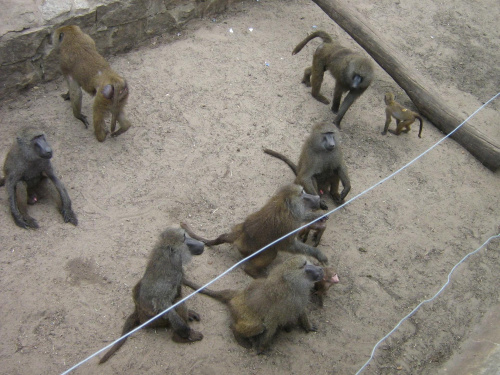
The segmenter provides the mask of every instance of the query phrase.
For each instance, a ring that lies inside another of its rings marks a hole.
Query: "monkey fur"
[[[18,207],[17,194],[16,192],[19,182],[25,183],[27,190],[27,203],[32,204],[36,203],[38,199],[37,191],[40,187],[41,183],[45,178],[49,178],[55,186],[59,194],[61,201],[61,213],[65,222],[70,223],[76,226],[78,222],[76,214],[72,210],[70,198],[63,184],[56,175],[50,160],[53,154],[52,148],[47,141],[44,132],[32,127],[24,127],[18,134],[14,143],[11,147],[5,160],[3,169],[4,177],[0,179],[0,186],[6,186],[11,213],[16,225],[22,228],[38,228],[39,226],[36,220],[26,213],[22,213]]]
[[[294,48],[292,55],[299,53],[306,44],[311,40],[317,37],[321,38],[323,42],[314,52],[312,66],[305,69],[302,83],[312,87],[312,96],[319,101],[325,104],[329,104],[329,100],[320,93],[324,72],[328,70],[336,80],[335,85],[332,105],[331,109],[336,115],[334,122],[340,129],[340,123],[346,112],[356,99],[364,93],[371,83],[374,75],[373,66],[369,59],[342,46],[338,43],[333,41],[330,35],[323,31],[316,31],[307,37]],[[340,104],[342,96],[346,91],[348,93],[341,105]]]
[[[244,289],[239,291],[233,290],[213,291],[205,288],[201,292],[228,305],[232,318],[231,328],[237,342],[247,348],[254,347],[259,354],[269,348],[272,339],[280,328],[287,329],[298,322],[308,332],[318,330],[310,321],[306,310],[310,299],[310,294],[315,282],[321,281],[324,274],[323,269],[310,263],[305,256],[294,256],[287,259],[272,270],[267,278],[254,280]],[[199,285],[185,279],[182,282],[195,290],[200,289]]]
[[[400,104],[396,102],[394,96],[391,92],[386,92],[384,99],[386,106],[386,121],[382,135],[385,135],[388,131],[398,136],[403,131],[406,133],[411,130],[411,125],[417,118],[420,123],[420,127],[418,136],[420,139],[423,127],[423,121],[422,117],[418,114],[404,107]],[[397,127],[395,131],[388,129],[392,119],[394,116],[396,123]],[[402,128],[406,128],[404,131]]]
[[[93,105],[93,124],[95,135],[98,141],[103,142],[108,134],[105,123],[105,115],[111,111],[111,136],[117,136],[127,131],[131,125],[125,116],[124,109],[129,93],[127,81],[113,70],[108,63],[98,52],[94,42],[90,36],[86,34],[75,24],[58,28],[55,32],[53,38],[59,51],[61,70],[67,82],[69,91],[61,96],[66,100],[71,100],[72,107],[74,116],[83,122],[86,128],[88,127],[87,117],[81,113],[82,97],[82,88],[91,95],[95,97]],[[115,131],[117,120],[120,125],[119,129]]]
[[[243,223],[235,225],[229,233],[225,233],[213,240],[207,240],[193,233],[192,229],[185,223],[181,223],[181,227],[192,237],[203,242],[208,246],[218,245],[224,243],[234,243],[237,247],[242,256],[246,257],[279,238],[300,227],[304,221],[308,222],[316,219],[322,215],[311,211],[319,207],[320,198],[316,195],[307,194],[300,185],[290,184],[283,187],[258,211],[248,216]],[[289,236],[245,262],[244,271],[252,277],[261,277],[266,275],[266,267],[277,257],[278,251],[284,251],[312,256],[322,263],[327,263],[328,259],[319,249],[300,242],[293,236]]]
[[[297,166],[289,159],[283,155],[270,149],[265,149],[264,152],[281,160],[288,164],[296,176],[295,183],[302,185],[307,193],[319,195],[325,193],[329,193],[331,197],[336,204],[341,204],[351,188],[350,180],[345,162],[344,162],[339,131],[333,124],[326,122],[319,122],[314,125],[310,134],[303,144],[298,164]],[[324,201],[321,201],[321,209],[329,209]],[[339,183],[341,180],[343,187],[342,191],[339,195]]]
[[[132,293],[135,306],[135,310],[126,320],[122,330],[122,336],[136,327],[154,317],[174,304],[182,298],[181,288],[184,275],[183,265],[187,263],[192,255],[200,255],[204,249],[204,244],[186,235],[185,231],[179,228],[168,228],[160,235],[160,239],[152,251],[143,277],[135,286]],[[180,343],[187,343],[202,340],[203,335],[189,327],[188,321],[200,320],[199,314],[187,309],[186,305],[183,303],[150,323],[147,327],[153,328],[158,327],[171,327],[174,331],[173,340]],[[100,360],[100,364],[105,362],[124,344],[127,338],[124,338],[116,343]]]

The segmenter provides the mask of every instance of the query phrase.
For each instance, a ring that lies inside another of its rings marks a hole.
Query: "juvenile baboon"
[[[411,125],[417,118],[420,123],[420,128],[418,136],[420,139],[423,127],[423,121],[422,117],[418,114],[404,107],[398,103],[394,99],[394,95],[390,92],[386,92],[384,99],[386,106],[386,122],[382,134],[385,135],[388,131],[398,136],[403,131],[407,133],[411,130]],[[388,129],[392,119],[391,116],[395,118],[397,127],[395,131]],[[403,130],[404,127],[407,130]]]
[[[323,299],[327,292],[333,284],[339,283],[339,278],[337,274],[332,267],[323,267],[323,275],[322,279],[318,281],[314,284],[313,293],[317,298],[318,304],[323,308]]]
[[[249,348],[254,347],[258,353],[264,352],[269,346],[273,337],[279,328],[287,329],[298,322],[307,332],[316,331],[316,327],[310,322],[307,313],[307,306],[314,283],[320,280],[323,276],[323,269],[310,263],[305,256],[294,256],[286,260],[271,271],[266,279],[255,279],[242,291],[233,290],[213,291],[205,288],[201,292],[214,298],[228,305],[232,316],[231,328],[238,343],[243,346]],[[190,281],[184,279],[184,284],[196,290],[201,287]]]
[[[125,117],[124,109],[129,93],[128,86],[126,80],[113,71],[109,64],[96,50],[95,42],[76,25],[59,27],[55,32],[53,39],[59,48],[61,70],[67,82],[69,91],[61,96],[66,100],[71,100],[72,107],[74,116],[83,122],[86,128],[88,127],[87,117],[81,113],[82,95],[81,87],[90,95],[95,96],[93,107],[93,123],[95,135],[98,141],[103,142],[108,134],[105,125],[105,116],[109,110],[112,116],[111,121],[111,136],[117,136],[128,130],[131,124]],[[116,121],[120,124],[120,128],[115,131]]]
[[[234,243],[244,257],[248,256],[281,237],[300,227],[304,221],[308,222],[318,218],[322,215],[310,211],[319,208],[320,196],[307,194],[300,185],[290,184],[283,187],[258,211],[248,216],[243,223],[235,225],[230,232],[221,235],[213,240],[208,240],[196,235],[186,223],[181,223],[181,227],[185,229],[190,236],[203,242],[208,246],[218,245],[224,243]],[[323,263],[327,263],[327,257],[318,249],[298,241],[293,235],[282,240],[245,262],[244,269],[246,273],[253,277],[265,276],[266,272],[265,268],[276,258],[278,251],[284,251],[309,255],[314,257]]]
[[[136,327],[152,318],[182,299],[181,287],[184,275],[183,265],[187,263],[192,255],[200,255],[204,249],[203,243],[188,237],[183,229],[177,228],[168,228],[160,235],[160,239],[152,251],[144,275],[135,286],[132,293],[135,306],[135,310],[126,320],[122,330],[122,336]],[[164,327],[171,327],[174,331],[173,340],[180,343],[187,343],[202,340],[203,335],[188,326],[188,321],[200,320],[199,314],[187,309],[186,305],[183,303],[150,323],[147,327],[151,328]],[[124,344],[127,337],[116,343],[102,358],[99,363],[104,363]]]
[[[351,186],[340,143],[340,135],[338,130],[334,125],[327,122],[319,122],[314,125],[310,134],[303,144],[298,166],[297,166],[286,157],[279,153],[266,148],[263,152],[280,159],[287,163],[296,176],[295,183],[303,186],[305,191],[310,194],[321,194],[329,192],[332,198],[336,204],[341,204],[350,190]],[[321,209],[328,209],[326,203],[321,201]],[[343,189],[339,195],[339,181],[342,181]]]
[[[332,75],[335,79],[335,85],[332,106],[332,111],[337,114],[334,122],[340,129],[340,123],[347,110],[354,102],[370,85],[374,75],[372,63],[369,59],[342,46],[338,43],[334,42],[330,35],[323,31],[316,31],[307,37],[294,48],[292,55],[299,53],[304,46],[311,40],[317,37],[321,38],[323,42],[314,52],[312,66],[305,69],[302,82],[307,86],[312,86],[312,96],[324,104],[329,104],[329,100],[320,93],[324,72],[329,70]],[[340,105],[342,94],[348,92],[341,106]]]
[[[50,160],[53,153],[52,149],[47,141],[43,132],[33,127],[26,127],[19,132],[14,143],[10,149],[5,160],[3,169],[5,177],[0,179],[0,186],[6,185],[11,213],[16,225],[23,228],[38,228],[39,226],[35,219],[19,209],[16,190],[19,182],[25,183],[27,191],[27,204],[35,204],[38,200],[38,193],[42,180],[48,177],[54,184],[59,194],[61,201],[61,208],[60,210],[65,222],[69,222],[76,226],[78,222],[77,218],[71,207],[71,201],[67,192],[63,184],[55,174]]]
[[[316,221],[305,228],[301,229],[297,234],[297,236],[301,241],[305,243],[309,237],[309,233],[312,231],[314,232],[312,237],[313,247],[317,247],[319,244],[323,234],[326,229],[326,222],[329,218],[327,216],[317,221]]]

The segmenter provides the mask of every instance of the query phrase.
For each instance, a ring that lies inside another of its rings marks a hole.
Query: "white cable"
[[[376,350],[378,346],[390,336],[402,323],[413,315],[423,304],[431,302],[441,293],[450,282],[451,275],[459,265],[463,263],[468,257],[478,252],[482,248],[489,242],[493,239],[500,238],[500,234],[491,237],[478,248],[468,254],[459,262],[454,266],[448,275],[447,281],[441,288],[432,298],[425,300],[420,303],[407,315],[386,335],[382,339],[377,342],[372,351],[370,357],[366,363],[356,372],[356,375],[360,374],[363,371],[373,358]]]
[[[157,319],[169,311],[190,298],[201,290],[207,287],[227,274],[243,263],[264,251],[268,248],[306,227],[330,215],[383,183],[402,171],[429,152],[453,134],[469,120],[487,105],[499,96],[500,92],[499,92],[475,111],[466,119],[452,131],[428,149],[399,169],[377,183],[347,201],[341,205],[310,222],[279,238],[250,255],[244,258],[210,281],[197,290],[182,299],[154,317],[117,339],[64,372],[60,375],[65,375],[89,360],[112,346],[119,341],[131,335],[153,321]]]

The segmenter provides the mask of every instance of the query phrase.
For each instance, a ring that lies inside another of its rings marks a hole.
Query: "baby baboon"
[[[142,278],[135,286],[132,293],[135,306],[135,310],[126,320],[122,330],[122,336],[136,327],[152,318],[182,299],[181,289],[183,276],[183,265],[187,263],[192,255],[200,255],[204,249],[203,243],[188,237],[183,229],[177,228],[168,228],[160,235],[160,239],[152,251],[146,270]],[[204,335],[188,327],[188,321],[200,320],[199,315],[193,311],[187,309],[184,303],[148,324],[149,328],[164,327],[171,327],[174,331],[172,340],[182,343],[187,343],[201,340]],[[104,363],[124,344],[127,338],[124,338],[113,346],[102,358],[99,363]]]
[[[391,92],[387,92],[384,99],[386,106],[386,121],[382,135],[385,135],[388,131],[398,136],[403,131],[406,133],[411,130],[411,125],[417,118],[420,123],[420,128],[418,136],[420,139],[423,127],[423,121],[422,117],[418,114],[404,107],[398,103],[394,100],[394,96]],[[395,118],[397,127],[395,131],[388,129],[391,122],[391,116]],[[406,127],[406,131],[402,129]]]
[[[56,176],[50,161],[53,152],[42,131],[31,127],[26,127],[19,132],[16,140],[8,152],[3,169],[5,177],[0,179],[0,186],[6,185],[11,213],[16,224],[20,227],[25,228],[38,228],[39,226],[35,219],[31,217],[26,213],[21,213],[18,206],[16,190],[18,182],[22,182],[26,184],[28,198],[26,203],[33,204],[39,200],[37,194],[41,181],[47,177],[53,182],[60,196],[61,202],[61,213],[66,223],[69,222],[76,226],[78,222],[76,216],[71,207],[71,201],[63,184]]]
[[[326,229],[326,222],[329,218],[327,216],[311,224],[307,227],[302,229],[298,232],[297,236],[301,241],[305,243],[309,236],[310,231],[314,232],[312,237],[313,247],[317,247],[319,244],[323,234]]]
[[[311,133],[304,143],[302,149],[298,165],[298,167],[286,157],[280,153],[267,149],[264,150],[265,153],[285,161],[296,175],[295,183],[303,186],[305,191],[310,194],[321,194],[329,192],[332,198],[336,204],[341,204],[348,193],[351,187],[346,165],[343,159],[343,155],[340,143],[340,135],[338,130],[334,125],[327,122],[319,122],[313,126]],[[338,194],[339,186],[339,181],[341,181],[343,186],[342,192]],[[322,200],[321,205],[321,209],[328,209],[328,207]]]
[[[117,136],[128,130],[131,124],[125,117],[124,108],[129,92],[126,80],[113,71],[109,64],[96,50],[95,42],[76,25],[59,27],[55,32],[53,39],[59,48],[61,69],[69,88],[68,93],[61,96],[66,100],[71,100],[74,117],[82,121],[88,128],[88,119],[81,113],[82,95],[81,87],[88,93],[95,97],[93,107],[93,122],[95,134],[98,141],[103,142],[108,132],[105,129],[105,122],[104,118],[107,112],[111,111],[111,136]],[[120,128],[115,131],[116,121],[120,124]]]
[[[307,194],[300,185],[290,184],[283,187],[258,211],[248,216],[243,223],[235,225],[230,232],[221,235],[213,240],[208,240],[196,235],[186,223],[181,223],[181,227],[185,229],[190,236],[203,242],[208,246],[218,245],[224,243],[234,243],[242,255],[246,257],[281,237],[300,227],[304,221],[308,222],[316,219],[322,215],[310,211],[319,208],[320,196]],[[265,276],[266,272],[265,268],[276,258],[278,251],[284,251],[303,254],[312,256],[322,263],[327,263],[328,259],[319,249],[305,244],[299,241],[293,236],[289,236],[250,259],[244,265],[245,272],[253,277]]]
[[[344,47],[333,41],[330,35],[323,31],[316,31],[307,37],[294,48],[292,55],[299,53],[304,46],[311,40],[317,37],[321,38],[324,42],[314,51],[312,66],[305,69],[302,82],[307,86],[312,86],[312,96],[324,104],[329,104],[329,100],[320,93],[324,72],[328,69],[336,81],[334,91],[332,106],[332,111],[337,114],[334,122],[340,129],[340,123],[347,110],[354,102],[370,85],[374,75],[372,63],[369,59]],[[348,92],[341,106],[340,105],[342,94]]]
[[[327,292],[330,287],[334,284],[339,283],[339,278],[332,267],[323,267],[324,274],[322,279],[316,282],[313,289],[313,295],[317,297],[318,304],[323,308],[323,299]]]
[[[201,292],[221,301],[229,306],[232,318],[231,328],[238,343],[243,346],[249,348],[253,346],[259,354],[263,352],[269,347],[271,340],[279,328],[287,328],[299,322],[306,332],[316,331],[316,327],[310,323],[307,313],[307,306],[314,283],[320,280],[323,276],[323,269],[308,262],[305,256],[295,256],[286,260],[271,271],[266,279],[253,280],[246,288],[240,291],[233,290],[213,291],[205,288]],[[196,290],[201,287],[184,279],[184,284]]]

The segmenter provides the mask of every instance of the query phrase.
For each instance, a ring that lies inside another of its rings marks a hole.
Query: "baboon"
[[[323,267],[323,275],[322,279],[318,281],[314,284],[313,293],[314,296],[317,297],[318,304],[323,308],[323,300],[329,288],[334,284],[340,281],[338,276],[334,269],[330,267]]]
[[[185,231],[179,228],[169,228],[161,233],[160,239],[152,251],[144,275],[135,286],[132,293],[135,306],[135,310],[126,320],[122,330],[122,336],[136,327],[154,317],[174,304],[182,298],[181,288],[184,275],[183,267],[190,259],[192,255],[200,255],[204,249],[204,244],[186,235]],[[147,328],[170,327],[174,330],[173,341],[181,343],[187,343],[202,340],[203,335],[188,326],[188,321],[201,320],[196,312],[187,309],[186,305],[183,303],[150,323]],[[99,364],[106,362],[125,342],[127,337],[116,343],[101,359]]]
[[[208,246],[218,245],[224,243],[234,243],[242,255],[246,257],[281,237],[300,227],[302,223],[314,220],[322,215],[310,211],[319,208],[320,196],[307,194],[300,185],[290,184],[283,187],[258,211],[248,216],[243,223],[235,225],[229,233],[225,233],[213,240],[208,240],[196,235],[186,223],[181,223],[181,227],[185,229],[190,236],[203,242]],[[261,277],[266,275],[266,268],[276,257],[279,251],[284,251],[303,254],[312,256],[322,263],[327,263],[328,259],[319,249],[300,242],[293,236],[289,236],[268,248],[245,262],[244,271],[252,277]]]
[[[403,131],[406,133],[411,130],[411,125],[417,118],[420,123],[420,128],[418,136],[420,139],[423,127],[423,121],[422,117],[418,114],[404,107],[398,103],[394,99],[394,95],[390,92],[386,92],[384,99],[386,106],[386,121],[382,135],[385,135],[388,131],[398,136]],[[395,118],[396,123],[397,127],[395,131],[388,129],[392,119],[391,116]],[[406,131],[402,129],[406,127]]]
[[[374,75],[372,62],[369,59],[342,46],[338,43],[334,42],[330,35],[323,31],[316,31],[307,37],[294,48],[292,55],[299,53],[306,44],[311,40],[317,37],[321,38],[323,42],[314,52],[312,66],[305,69],[302,82],[307,86],[312,86],[312,96],[319,101],[325,104],[329,104],[329,100],[320,93],[324,72],[329,70],[332,75],[335,79],[335,85],[332,105],[331,109],[336,115],[334,122],[340,129],[340,123],[346,112],[358,97],[361,96],[371,83]],[[340,105],[342,94],[348,92],[341,106]]]
[[[232,318],[231,328],[237,342],[247,348],[254,347],[259,354],[264,352],[269,346],[273,337],[279,328],[289,329],[293,325],[299,322],[306,332],[318,330],[309,320],[306,307],[310,299],[310,294],[315,282],[319,281],[323,276],[323,269],[310,263],[305,256],[293,256],[274,268],[266,279],[254,279],[243,291],[231,290],[213,291],[206,288],[200,292],[208,295],[228,305]],[[201,287],[190,281],[184,279],[184,284],[196,290]]]
[[[33,204],[38,201],[38,192],[42,181],[48,177],[54,184],[59,194],[61,201],[61,206],[60,211],[66,223],[71,223],[76,226],[78,222],[76,214],[72,210],[70,198],[63,184],[56,175],[50,160],[53,154],[52,148],[47,141],[44,132],[32,127],[26,127],[19,132],[14,143],[11,147],[6,157],[3,169],[5,177],[0,179],[0,186],[6,185],[10,208],[13,219],[18,226],[26,229],[39,227],[37,221],[25,212],[21,212],[18,206],[17,193],[18,182],[22,182],[26,185],[27,195],[27,204]]]
[[[334,125],[327,122],[319,122],[314,125],[310,134],[303,144],[301,153],[298,165],[296,165],[283,155],[270,149],[265,149],[264,152],[270,155],[280,159],[287,163],[296,176],[295,183],[302,185],[307,193],[317,195],[329,192],[332,198],[336,204],[341,204],[350,190],[351,186],[340,143],[340,135],[338,130]],[[321,201],[321,209],[329,209],[324,201]],[[343,186],[342,192],[338,194],[339,186],[339,181],[341,181]]]
[[[297,236],[301,241],[305,243],[309,236],[310,231],[314,231],[312,238],[313,246],[316,247],[319,245],[321,238],[323,234],[326,229],[326,222],[329,218],[327,216],[311,224],[307,227],[300,230],[297,234]]]
[[[72,107],[74,116],[83,122],[88,129],[88,121],[86,116],[81,113],[82,95],[81,88],[91,95],[95,97],[93,105],[93,123],[95,135],[98,141],[103,142],[108,132],[105,128],[105,116],[107,112],[111,111],[111,136],[117,136],[128,130],[131,124],[125,117],[124,109],[129,93],[127,81],[116,73],[105,59],[98,53],[94,42],[90,36],[86,34],[76,24],[58,28],[55,32],[53,39],[58,47],[60,56],[60,66],[69,88],[69,92],[61,96],[66,100],[71,100]],[[120,125],[119,129],[115,131],[117,120]]]

